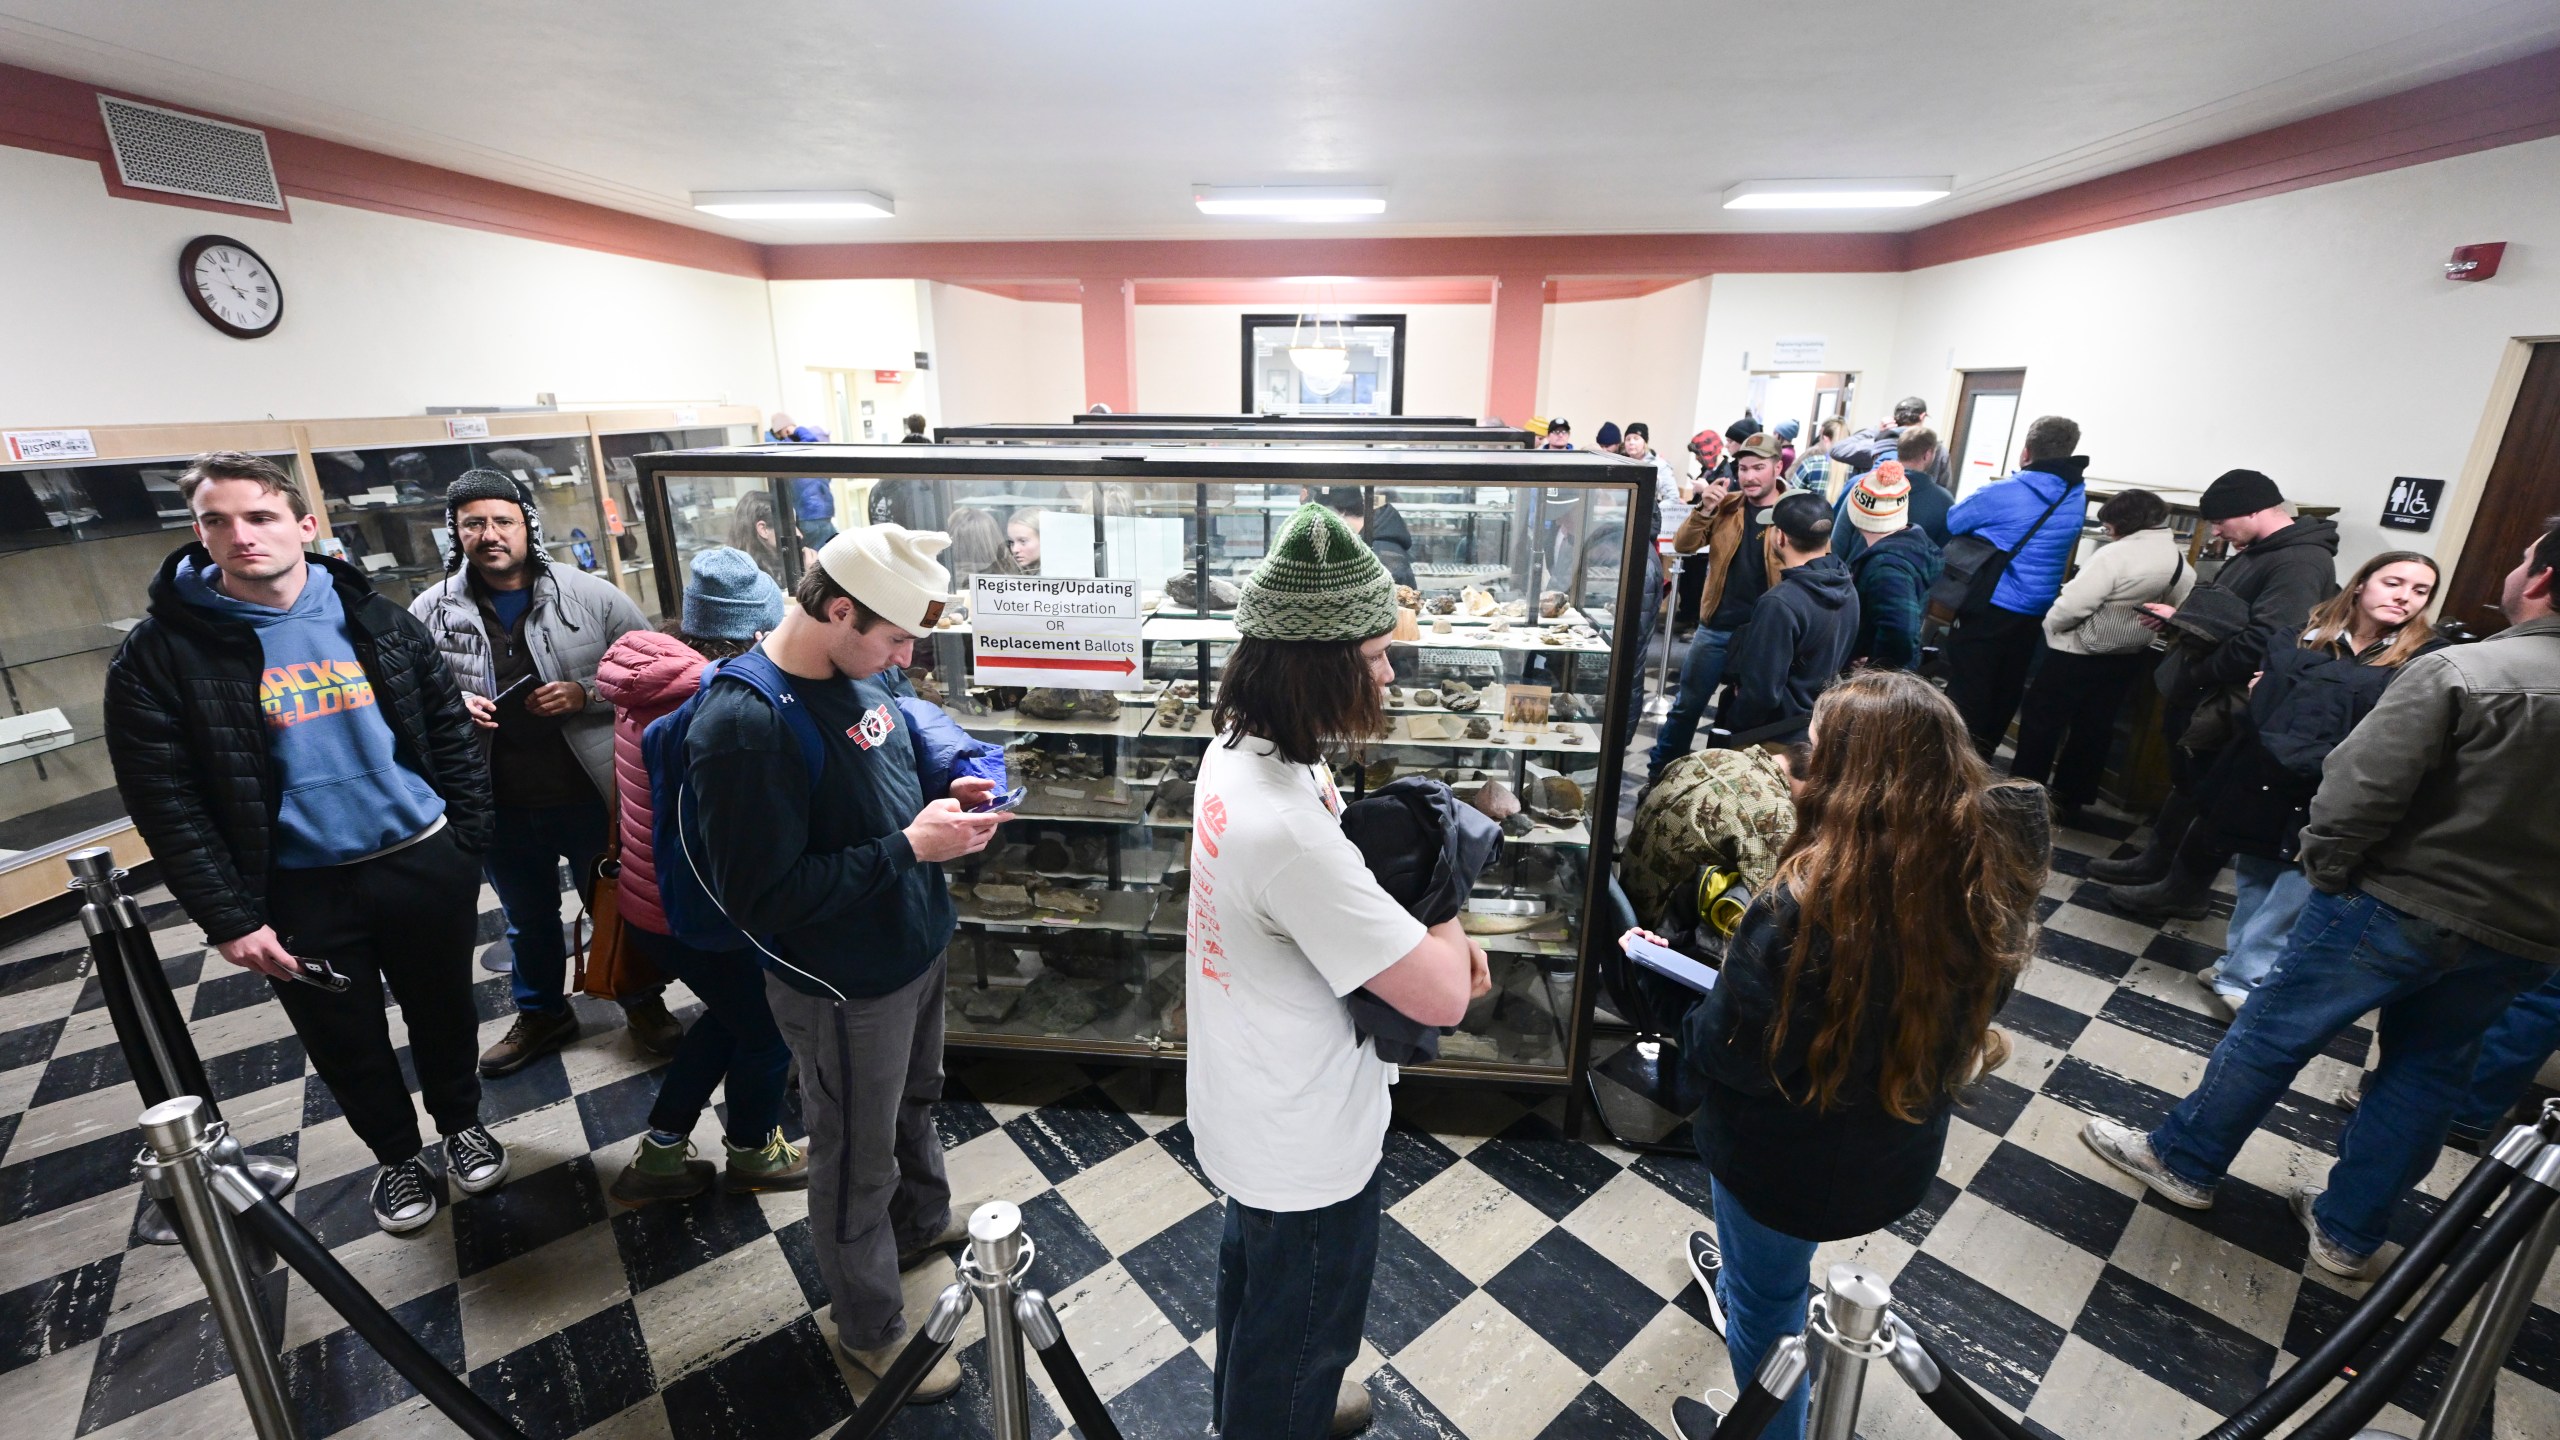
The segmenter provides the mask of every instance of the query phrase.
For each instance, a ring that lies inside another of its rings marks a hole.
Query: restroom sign
[[[2431,530],[2446,484],[2444,480],[2396,476],[2387,492],[2380,523],[2383,528],[2420,532]]]

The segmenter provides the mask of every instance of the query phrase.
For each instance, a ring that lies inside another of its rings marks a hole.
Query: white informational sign
[[[1133,690],[1141,684],[1141,617],[1139,580],[1046,575],[1034,576],[979,575],[972,580],[971,617],[975,652],[973,681],[981,685],[1116,690]]]
[[[1770,368],[1785,369],[1815,369],[1824,366],[1827,356],[1827,337],[1819,335],[1775,336],[1770,356]]]
[[[2006,474],[2018,408],[2018,394],[1984,393],[1975,395],[1967,432],[1963,439],[1962,462],[1953,476],[1960,494],[1970,494],[1972,486]]]
[[[677,426],[692,427],[699,423],[698,410],[693,407],[674,407],[674,419]]]
[[[1075,511],[1044,510],[1039,515],[1038,526],[1041,544],[1040,567],[1044,577],[1090,577],[1094,575],[1095,548],[1094,517]]]
[[[1104,535],[1108,569],[1115,574],[1151,577],[1159,588],[1164,578],[1185,568],[1184,522],[1177,518],[1105,516]]]
[[[485,439],[491,434],[486,416],[457,416],[447,418],[446,422],[449,437],[456,440]]]
[[[12,463],[71,460],[96,458],[97,453],[91,433],[88,429],[58,429],[54,430],[23,430],[0,432],[0,446],[4,446],[7,460]]]

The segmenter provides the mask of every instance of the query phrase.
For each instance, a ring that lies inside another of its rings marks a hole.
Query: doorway
[[[1769,427],[1789,418],[1799,422],[1798,447],[1806,447],[1822,421],[1843,415],[1854,396],[1855,374],[1806,371],[1753,371],[1746,392],[1746,409]]]
[[[2013,454],[2025,371],[2021,369],[1964,371],[1948,452],[1954,459],[1948,475],[1951,491],[1964,495],[1972,485],[2004,475]]]
[[[2473,509],[2473,519],[2438,614],[2442,619],[2459,623],[2484,637],[2503,629],[2509,623],[2498,607],[2504,577],[2515,567],[2525,547],[2544,534],[2547,520],[2560,510],[2560,341],[2534,345],[2495,457]]]

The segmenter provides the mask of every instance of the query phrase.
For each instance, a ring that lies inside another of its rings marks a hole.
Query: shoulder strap
[[[2012,554],[2020,553],[2053,515],[2060,505],[2078,486],[2070,482],[2065,482],[2063,490],[2045,510],[2038,519],[2010,550]]]
[[[823,737],[805,705],[790,688],[789,679],[760,649],[750,649],[740,655],[705,667],[701,682],[706,691],[716,676],[733,678],[759,693],[773,707],[800,745],[812,790],[818,784],[823,768]]]

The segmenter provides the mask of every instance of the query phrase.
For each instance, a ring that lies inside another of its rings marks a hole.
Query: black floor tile
[[[1887,1227],[1892,1234],[1916,1246],[1922,1243],[1961,1192],[1957,1187],[1940,1177],[1932,1177],[1926,1197],[1920,1205]]]
[[[2118,989],[2100,1011],[2101,1017],[2123,1028],[2197,1055],[2210,1055],[2226,1034],[2227,1024],[2199,1013],[2132,990]]]
[[[39,1280],[0,1295],[0,1374],[51,1354],[82,1344],[103,1334],[123,1256],[116,1253],[67,1272]]]
[[[2142,958],[2192,974],[2217,963],[2224,952],[2219,947],[2162,932],[2155,936],[2142,952]]]
[[[1059,1194],[1051,1189],[1031,1198],[1020,1206],[1023,1228],[1037,1248],[1029,1283],[1054,1295],[1060,1293],[1112,1260],[1110,1252]]]
[[[649,1116],[668,1068],[661,1066],[619,1079],[577,1094],[575,1102],[590,1150],[600,1150],[631,1139],[649,1128]]]
[[[1966,1379],[2015,1407],[2025,1407],[2066,1337],[2064,1329],[1955,1270],[1924,1251],[1907,1262],[1892,1286],[1895,1310],[1913,1322]]]
[[[2141,1199],[2142,1205],[2163,1211],[2196,1228],[2290,1269],[2301,1269],[2307,1259],[2307,1237],[2291,1210],[2287,1197],[2227,1174],[2216,1187],[2213,1208],[2200,1211],[2173,1205],[2146,1188]]]
[[[2098,943],[2048,928],[2041,931],[2038,946],[2039,954],[2065,966],[2097,977],[2113,981],[2122,980],[2129,972],[2137,957]]]
[[[204,1068],[217,1100],[227,1100],[304,1078],[306,1066],[305,1049],[299,1036],[290,1034],[245,1049],[204,1059]]]
[[[908,1407],[891,1422],[890,1431],[895,1440],[991,1440],[986,1341],[981,1339],[958,1353],[962,1377],[960,1385],[941,1403]],[[1051,1408],[1038,1385],[1028,1387],[1030,1435],[1043,1437],[1055,1435],[1066,1422]],[[1035,1366],[1040,1362],[1026,1354],[1026,1364]],[[1189,1440],[1197,1440],[1200,1430],[1192,1430]],[[1116,1400],[1113,1407],[1114,1416],[1120,1415]]]
[[[1186,1120],[1165,1128],[1153,1137],[1154,1142],[1174,1158],[1195,1180],[1215,1194],[1220,1193],[1206,1175],[1197,1158],[1195,1142]]]
[[[1600,1372],[1665,1305],[1651,1289],[1561,1227],[1552,1229],[1485,1284],[1485,1291],[1587,1373]]]
[[[2116,1120],[2148,1131],[2164,1121],[2181,1097],[2103,1069],[2077,1056],[2065,1056],[2039,1088],[2042,1095],[2097,1116]]]
[[[942,1147],[948,1151],[997,1128],[997,1123],[984,1105],[972,1099],[954,1098],[947,1096],[933,1107],[933,1119]]]
[[[668,1384],[662,1394],[671,1434],[679,1436],[811,1436],[852,1413],[856,1403],[815,1317],[802,1317],[784,1328],[751,1341]]]
[[[646,1342],[631,1304],[626,1300],[470,1372],[470,1386],[523,1430],[529,1440],[563,1440],[649,1397],[657,1389]]]
[[[1367,1440],[1465,1440],[1464,1432],[1435,1407],[1391,1363],[1374,1372],[1366,1384],[1372,1396],[1374,1417],[1371,1428],[1363,1434]]]
[[[2101,1257],[2109,1256],[2139,1203],[2099,1182],[2064,1168],[2018,1145],[2004,1141],[1985,1160],[1965,1189],[2031,1224]]]
[[[2060,1050],[2068,1050],[2089,1023],[2090,1017],[2023,990],[2012,993],[1995,1018],[1995,1023],[2015,1033]]]
[[[36,1108],[85,1095],[108,1086],[130,1084],[131,1076],[121,1045],[112,1042],[56,1057],[47,1064],[27,1105]]]
[[[2004,1135],[2022,1114],[2033,1097],[2034,1091],[1996,1073],[1983,1076],[1958,1094],[1954,1116],[1994,1134]]]
[[[1053,1185],[1146,1139],[1146,1132],[1097,1086],[1091,1086],[1004,1123],[1003,1127]]]
[[[199,1300],[107,1334],[100,1344],[76,1433],[82,1434],[143,1412],[233,1375],[232,1363],[208,1300]],[[285,1272],[276,1269],[263,1276],[259,1287],[271,1318],[282,1314]]]
[[[0,1033],[0,1072],[44,1062],[49,1058],[67,1022],[67,1016]]]
[[[1385,1137],[1382,1160],[1381,1209],[1390,1209],[1458,1160],[1457,1155],[1430,1134],[1390,1128]]]
[[[0,964],[0,993],[17,993],[76,980],[85,975],[89,953],[84,944]]]
[[[634,1209],[612,1206],[611,1227],[634,1296],[771,1232],[763,1210],[753,1196],[726,1194],[715,1181],[709,1190],[689,1198],[657,1201]]]
[[[371,1187],[379,1168],[369,1163],[348,1174],[298,1186],[287,1202],[297,1221],[327,1248],[335,1249],[379,1228],[370,1208]]]
[[[2338,1154],[2340,1140],[2353,1113],[2324,1097],[2316,1097],[2297,1090],[2287,1090],[2260,1123],[2259,1127],[2330,1155]]]
[[[528,1176],[515,1177],[495,1191],[463,1198],[452,1207],[458,1273],[466,1278],[609,1218],[590,1157],[579,1157]]]
[[[540,1057],[509,1076],[482,1079],[481,1122],[490,1125],[569,1098],[572,1093],[563,1060],[557,1052]],[[414,1062],[403,1068],[414,1083]]]
[[[1208,1431],[1211,1417],[1214,1377],[1209,1365],[1187,1348],[1174,1355],[1110,1400],[1106,1408],[1126,1440],[1195,1440]]]
[[[0,1167],[0,1225],[9,1225],[27,1217],[110,1192],[135,1181],[133,1162],[139,1146],[135,1135],[129,1131],[108,1134],[90,1141]]]
[[[1588,1146],[1565,1138],[1552,1123],[1533,1113],[1523,1117],[1499,1135],[1472,1149],[1464,1159],[1489,1173],[1512,1192],[1556,1221],[1564,1218],[1621,1172],[1618,1164]]]
[[[2104,1269],[2071,1332],[2122,1362],[2167,1385],[2212,1410],[2226,1414],[2239,1408],[2265,1387],[2277,1349],[2203,1309],[2111,1265]]]
[[[776,1232],[776,1238],[800,1288],[804,1299],[813,1311],[824,1308],[832,1303],[816,1259],[809,1221],[804,1217]]]
[[[1588,1384],[1540,1433],[1536,1440],[1659,1440],[1660,1431],[1599,1384]]]
[[[209,976],[196,987],[189,1013],[189,1019],[199,1021],[230,1013],[272,1000],[274,992],[267,978],[261,973],[226,968],[226,973]]]
[[[1223,1205],[1212,1203],[1122,1254],[1121,1263],[1188,1343],[1215,1328],[1219,1256],[1224,1223]],[[1373,1333],[1381,1296],[1379,1287],[1373,1285],[1370,1316]]]
[[[1665,1155],[1649,1153],[1639,1156],[1628,1169],[1654,1183],[1702,1215],[1712,1214],[1711,1178],[1704,1164],[1693,1155]]]
[[[1365,1325],[1365,1335],[1386,1355],[1398,1354],[1476,1288],[1471,1281],[1389,1214],[1381,1217],[1377,1265]]]
[[[287,1353],[282,1358],[287,1386],[294,1399],[307,1436],[328,1436],[399,1404],[418,1391],[352,1329],[341,1329]],[[447,1286],[390,1308],[393,1318],[450,1369],[460,1370],[465,1354],[457,1286]]]

